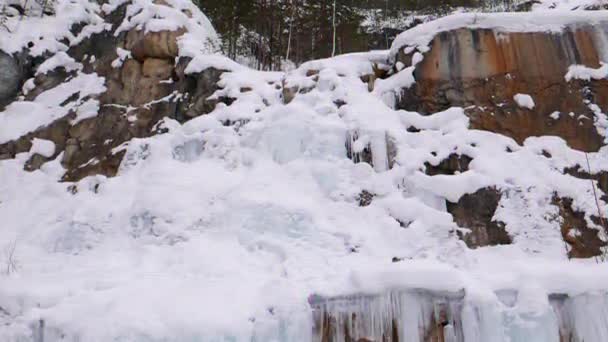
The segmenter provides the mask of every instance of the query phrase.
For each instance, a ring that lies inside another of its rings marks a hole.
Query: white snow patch
[[[44,74],[57,68],[62,67],[67,71],[82,70],[82,64],[77,62],[71,57],[64,52],[60,51],[50,58],[44,61],[36,70],[36,74]]]
[[[32,146],[30,150],[30,154],[39,154],[45,157],[50,158],[55,152],[55,145],[53,141],[43,139],[35,138],[32,141]]]
[[[514,95],[514,100],[518,105],[519,107],[526,108],[531,110],[534,109],[535,105],[533,98],[529,95],[527,94],[523,94],[519,93],[519,94]]]
[[[111,65],[113,68],[117,68],[121,67],[125,60],[131,58],[132,58],[131,51],[123,49],[117,46],[116,51],[118,57],[114,60],[112,61]]]
[[[218,54],[211,55],[205,54],[199,54],[192,59],[188,64],[184,72],[187,74],[191,74],[201,72],[209,68],[214,68],[218,70],[233,71],[246,70],[246,68],[226,57]]]
[[[583,65],[571,65],[568,70],[567,74],[565,76],[566,81],[570,81],[573,79],[585,80],[588,81],[592,79],[598,80],[603,79],[608,77],[608,64],[602,62],[600,68],[593,68],[587,67]]]
[[[24,84],[22,88],[22,91],[24,95],[26,95],[32,90],[36,87],[35,82],[35,78],[29,78]]]
[[[98,114],[99,108],[99,101],[96,99],[89,99],[78,106],[76,110],[76,118],[70,121],[74,125],[83,120],[94,117]]]
[[[402,90],[405,89],[410,88],[416,81],[414,76],[415,66],[422,61],[424,57],[421,53],[417,52],[412,56],[412,65],[401,70],[395,75],[386,79],[379,79],[374,82],[374,92],[377,96],[386,98],[387,93],[393,94],[393,98],[397,98]]]

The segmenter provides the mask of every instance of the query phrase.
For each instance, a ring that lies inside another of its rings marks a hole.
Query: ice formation
[[[386,80],[362,80],[377,67],[386,68],[396,50],[345,55],[307,63],[288,73],[252,71],[213,53],[216,36],[203,14],[187,0],[166,0],[168,6],[133,0],[123,29],[140,25],[150,31],[185,27],[188,33],[179,41],[180,56],[193,57],[185,72],[194,74],[210,67],[224,70],[215,96],[235,98],[230,105],[218,104],[214,111],[181,124],[167,117],[160,126],[164,134],[133,140],[116,150],[125,152],[117,177],[91,176],[74,183],[57,182],[63,173],[59,157],[33,172],[23,172],[24,163],[34,153],[47,155],[56,148],[47,141],[36,140],[31,151],[0,162],[1,271],[0,282],[0,341],[336,341],[387,340],[428,341],[430,335],[452,342],[558,341],[561,337],[577,342],[608,341],[608,268],[593,260],[568,261],[552,200],[555,193],[572,198],[573,207],[588,213],[597,208],[589,180],[569,177],[560,170],[587,163],[585,153],[571,149],[558,137],[531,137],[522,144],[492,132],[469,129],[469,119],[459,107],[427,116],[394,108],[394,89],[415,83],[410,65]],[[103,92],[105,80],[94,73],[81,73],[78,65],[63,53],[66,33],[73,22],[84,19],[102,31],[104,24],[98,11],[112,12],[122,1],[99,6],[85,1],[59,2],[57,17],[30,19],[48,31],[17,29],[0,47],[5,52],[16,52],[32,34],[46,34],[30,53],[57,53],[40,67],[42,73],[59,66],[75,69],[79,75],[30,101],[15,101],[0,113],[0,143],[12,140],[67,114],[68,109],[60,105],[74,88],[80,89],[78,122],[97,114],[97,104],[84,105],[87,95]],[[505,223],[513,244],[469,249],[457,234],[462,231],[446,210],[446,203],[491,186],[507,193],[494,217]],[[538,29],[539,24],[556,31],[567,20],[604,21],[606,13],[578,14],[542,18],[531,28],[532,16],[525,15],[524,25],[509,13],[476,18],[475,25],[482,27],[493,18],[503,18],[507,29]],[[437,30],[472,25],[473,16],[459,15],[406,32],[396,44],[411,40],[419,50]],[[467,171],[452,175],[429,176],[423,171],[454,154],[474,157]],[[605,147],[587,156],[593,170],[608,170]],[[292,89],[296,95],[286,104],[285,89]],[[116,67],[130,56],[121,52]],[[582,77],[580,68],[572,68],[573,77]],[[362,206],[364,192],[373,198]],[[69,42],[87,38],[67,36]],[[589,214],[583,218],[597,228]]]

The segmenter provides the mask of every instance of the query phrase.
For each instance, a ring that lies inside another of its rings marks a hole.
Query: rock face
[[[501,197],[501,193],[497,190],[492,188],[483,188],[472,194],[467,194],[461,197],[457,203],[447,202],[447,209],[452,215],[459,227],[471,229],[470,233],[462,234],[462,238],[470,248],[511,243],[511,239],[505,229],[504,223],[492,219],[494,215]]]
[[[423,58],[414,68],[413,74],[416,81],[411,87],[402,89],[396,107],[429,115],[454,107],[462,107],[469,118],[471,128],[489,131],[511,137],[521,145],[528,137],[559,136],[573,149],[586,152],[596,152],[605,145],[604,136],[599,133],[606,128],[606,115],[601,111],[608,107],[608,75],[583,78],[566,77],[574,64],[599,71],[607,56],[608,22],[599,20],[593,24],[578,20],[564,26],[561,31],[516,32],[500,28],[460,27],[445,30],[439,29],[435,36],[429,39],[428,49],[411,49],[406,45],[398,48],[394,62],[412,66],[416,50],[423,53]],[[456,203],[447,202],[446,207],[459,227],[471,229],[470,233],[460,235],[469,247],[511,243],[503,223],[491,221],[501,197],[500,190],[486,188],[464,196]],[[558,208],[563,235],[570,257],[583,258],[601,255],[604,244],[596,229],[587,227],[585,213],[573,211],[570,198],[557,198],[551,203]],[[454,154],[437,165],[425,164],[427,175],[452,175],[466,171],[473,158]],[[563,173],[577,178],[598,181],[597,198],[607,199],[606,172],[591,174],[576,166],[564,169]],[[533,103],[525,104],[517,101],[519,95],[529,95]],[[596,213],[586,213],[596,217],[597,226],[602,225]]]
[[[159,132],[156,126],[163,118],[168,117],[183,122],[189,119],[212,111],[218,100],[211,101],[206,99],[215,92],[222,71],[211,68],[192,74],[186,74],[184,70],[191,58],[178,57],[177,39],[186,32],[182,29],[172,31],[146,32],[135,28],[118,34],[114,34],[125,18],[127,5],[123,5],[105,17],[105,21],[111,25],[112,29],[94,34],[68,50],[67,54],[83,66],[81,73],[97,73],[105,79],[106,91],[98,96],[99,110],[96,116],[73,123],[74,112],[15,140],[0,144],[0,159],[13,158],[17,153],[26,152],[31,148],[31,139],[38,138],[54,141],[56,148],[55,154],[49,158],[35,155],[26,164],[26,170],[33,170],[63,153],[61,163],[66,169],[63,180],[74,181],[95,174],[114,176],[125,152],[116,148],[133,138],[150,136]],[[0,69],[7,72],[0,73],[0,107],[15,100],[26,77],[15,57],[0,53]],[[44,73],[37,74],[34,80],[35,87],[27,93],[24,100],[33,100],[41,93],[57,86],[76,75],[76,71],[68,71],[61,67]],[[128,56],[119,58],[117,49],[125,50]],[[76,92],[74,98],[79,98]]]
[[[505,228],[505,224],[499,221],[495,221],[493,218],[502,196],[500,191],[494,188],[483,188],[471,194],[467,194],[463,196],[456,202],[446,201],[446,209],[453,216],[454,220],[458,226],[465,229],[469,229],[469,232],[463,233],[459,232],[460,238],[466,243],[469,248],[506,244],[510,244],[512,240]],[[459,173],[466,172],[472,159],[466,155],[451,154],[450,156],[442,161],[437,166],[425,162],[426,174],[433,176],[436,175],[453,175]]]
[[[437,165],[431,165],[429,162],[425,163],[426,173],[427,174],[432,176],[441,174],[446,175],[453,175],[457,173],[461,173],[467,171],[472,158],[466,155],[451,154],[448,158],[443,160]]]
[[[561,219],[561,233],[566,244],[570,247],[568,253],[568,258],[588,258],[598,256],[602,254],[602,248],[608,244],[598,237],[599,230],[589,228],[585,219],[583,212],[573,210],[572,205],[572,200],[568,198],[564,198],[554,197],[553,204],[558,206]],[[602,219],[597,219],[598,223],[604,227],[604,231],[608,228]]]
[[[598,118],[590,104],[596,104],[602,108],[608,106],[608,80],[566,81],[565,77],[571,65],[579,64],[592,68],[598,68],[603,57],[603,41],[608,33],[608,24],[598,25],[572,25],[560,33],[542,32],[502,32],[492,29],[475,29],[463,28],[439,33],[431,42],[429,51],[415,69],[416,84],[403,92],[398,104],[399,108],[427,113],[433,113],[455,106],[466,107],[473,128],[492,131],[512,137],[519,143],[532,136],[555,135],[562,137],[572,148],[584,151],[597,151],[603,143],[603,137],[598,133],[594,123]],[[535,104],[534,109],[522,108],[513,99],[518,93],[531,95]],[[401,52],[397,59],[407,65],[411,64],[411,56]]]

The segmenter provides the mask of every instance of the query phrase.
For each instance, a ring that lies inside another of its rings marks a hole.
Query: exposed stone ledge
[[[608,34],[608,24],[585,25],[578,24],[566,28],[561,33],[549,32],[501,32],[497,29],[463,28],[438,33],[431,42],[422,62],[416,65],[414,75],[417,83],[408,89],[404,89],[397,104],[398,108],[430,114],[453,106],[464,107],[471,120],[471,127],[491,131],[512,137],[519,143],[531,136],[554,135],[560,136],[573,148],[584,151],[597,151],[603,144],[603,137],[598,133],[597,120],[605,120],[605,115],[595,113],[589,105],[596,104],[601,108],[608,108],[608,79],[584,81],[578,80],[566,81],[565,77],[571,65],[578,64],[595,68],[600,65],[601,37]],[[529,94],[535,102],[534,109],[522,108],[514,101],[514,94]],[[396,61],[411,64],[411,55],[400,50]]]

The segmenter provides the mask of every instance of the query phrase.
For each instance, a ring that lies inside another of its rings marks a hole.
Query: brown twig
[[[592,174],[589,160],[588,155],[589,154],[585,153],[586,160],[589,176],[590,174],[590,180],[592,185],[593,193],[598,214],[602,226],[603,226],[604,230],[608,230],[605,224],[604,218],[601,211],[598,198],[597,196],[597,192],[596,187],[594,181],[591,177]]]
[[[591,169],[588,155],[585,151],[585,156],[589,175],[591,184],[592,184],[593,194],[597,210],[600,223],[606,235],[607,234],[608,236],[608,228],[606,225],[600,206],[596,188],[594,180],[593,181],[592,176]],[[602,253],[601,258],[603,262],[606,258],[606,257],[605,253]]]

